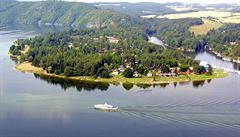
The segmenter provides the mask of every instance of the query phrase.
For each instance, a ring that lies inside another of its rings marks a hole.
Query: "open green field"
[[[189,31],[192,32],[194,32],[195,35],[204,35],[208,33],[208,31],[213,30],[211,29],[216,29],[220,28],[223,24],[219,22],[210,20],[208,19],[202,18],[204,19],[202,19],[204,23],[202,25],[198,25],[190,27]]]
[[[207,74],[197,75],[193,74],[187,75],[182,75],[175,77],[165,77],[155,76],[155,78],[151,77],[142,76],[141,78],[126,78],[121,75],[115,76],[109,79],[104,79],[98,78],[97,80],[111,83],[114,82],[128,83],[139,84],[155,84],[162,83],[179,82],[192,81],[209,80],[207,79],[221,78],[225,77],[229,74],[228,73],[222,70],[216,69],[214,69],[214,71],[213,75],[205,75]]]

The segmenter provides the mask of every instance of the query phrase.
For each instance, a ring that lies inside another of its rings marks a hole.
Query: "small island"
[[[56,77],[64,79],[75,79],[73,80],[115,83],[149,84],[157,84],[175,82],[198,81],[203,80],[207,80],[215,78],[222,78],[228,75],[225,71],[214,69],[206,62],[202,62],[192,59],[195,57],[185,55],[183,51],[172,49],[167,49],[161,46],[151,43],[147,41],[148,37],[143,31],[135,28],[127,29],[129,30],[115,29],[114,32],[109,30],[95,30],[91,29],[85,30],[73,30],[62,32],[48,34],[29,39],[20,39],[10,47],[9,54],[20,62],[16,67],[19,71],[30,72],[41,75],[46,75],[50,77]]]

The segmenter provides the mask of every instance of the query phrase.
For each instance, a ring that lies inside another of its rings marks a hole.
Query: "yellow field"
[[[221,18],[215,19],[218,21],[224,23],[240,23],[240,16],[232,16],[230,17]]]
[[[192,32],[194,32],[195,35],[202,35],[207,34],[207,32],[213,29],[217,29],[223,25],[223,24],[216,21],[212,21],[208,19],[202,19],[204,23],[205,24],[199,25],[198,25],[190,27],[189,31]]]
[[[208,10],[206,11],[202,11],[187,13],[172,14],[160,15],[162,16],[153,15],[141,16],[144,18],[160,18],[175,19],[192,18],[206,18],[211,17],[215,18],[216,23],[217,22],[226,23],[240,23],[240,13],[235,13],[222,11],[214,10]],[[188,10],[184,8],[180,9],[182,8],[178,9],[174,9],[179,11],[184,10]]]
[[[160,18],[176,19],[187,18],[195,18],[210,17],[221,18],[230,16],[234,15],[234,13],[228,12],[218,11],[214,11],[210,10],[208,11],[202,11],[187,13],[174,14],[170,14],[159,16],[157,17]]]

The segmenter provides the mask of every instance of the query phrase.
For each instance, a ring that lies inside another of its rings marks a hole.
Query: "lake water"
[[[118,85],[86,83],[63,81],[56,79],[50,79],[46,77],[41,77],[28,73],[23,73],[15,70],[15,63],[9,57],[7,53],[9,48],[14,41],[19,38],[27,38],[36,35],[33,30],[26,31],[16,30],[6,30],[0,32],[0,132],[1,137],[68,137],[77,137],[81,136],[88,137],[103,137],[107,136],[126,137],[157,137],[161,136],[166,137],[240,137],[240,75],[231,72],[229,76],[223,79],[217,79],[206,81],[156,85],[148,87],[141,85]],[[105,102],[120,106],[120,112],[106,112],[94,110],[92,105]],[[216,58],[208,54],[199,54],[196,59],[211,60]],[[218,61],[221,66],[221,60],[216,59],[214,62]],[[229,63],[223,66],[232,66]]]
[[[159,39],[157,37],[151,36],[150,36],[148,41],[154,44],[156,44],[162,46],[164,48],[165,48],[165,44]]]

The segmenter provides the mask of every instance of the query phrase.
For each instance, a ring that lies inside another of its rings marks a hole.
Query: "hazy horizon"
[[[130,0],[132,1],[126,0],[63,0],[66,1],[70,1],[85,2],[89,3],[96,2],[127,2],[131,3],[142,2],[155,2],[160,3],[173,2],[188,3],[194,3],[209,4],[225,3],[235,3],[240,4],[240,1],[232,0],[200,0],[202,1],[196,0],[163,0],[159,1],[153,0]],[[20,1],[42,1],[40,0],[17,0]]]

